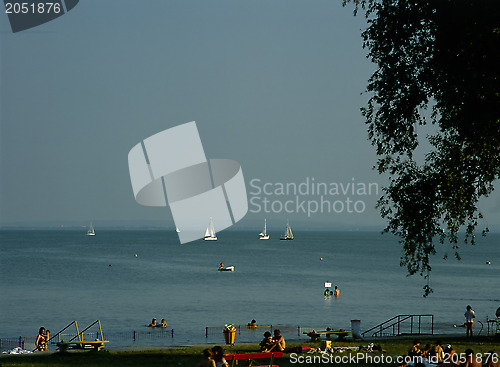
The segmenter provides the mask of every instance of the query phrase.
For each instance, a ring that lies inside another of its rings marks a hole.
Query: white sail
[[[92,222],[90,224],[89,230],[87,231],[87,235],[90,236],[95,236],[95,232]]]
[[[281,238],[280,236],[280,240],[292,240],[294,239],[292,230],[291,229],[291,225],[290,227],[289,222],[287,218],[287,224],[286,228],[285,233]]]
[[[205,233],[204,240],[217,240],[215,229],[213,223],[212,218],[210,218],[209,223],[209,225]]]
[[[266,218],[265,220],[263,232],[260,233],[260,235],[259,239],[264,240],[265,240],[269,239],[269,235],[267,235],[267,227]]]

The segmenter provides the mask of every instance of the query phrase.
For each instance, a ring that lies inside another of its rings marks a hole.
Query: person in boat
[[[251,322],[247,324],[247,327],[251,328],[255,328],[257,327],[256,322],[256,320],[252,320]]]
[[[263,352],[268,352],[273,349],[275,345],[273,341],[272,336],[270,332],[266,331],[264,334],[264,338],[260,343],[260,351]]]
[[[165,319],[162,319],[160,324],[157,325],[157,327],[163,327],[161,328],[166,327],[167,327],[167,324]]]
[[[224,352],[222,347],[220,346],[215,346],[212,348],[213,360],[215,361],[216,367],[229,367],[228,363],[227,362],[224,358]]]
[[[335,286],[334,295],[335,297],[339,297],[340,293],[340,292],[337,286]]]
[[[157,325],[157,321],[154,317],[151,322],[148,326],[149,327],[156,327]]]
[[[324,295],[327,296],[331,295],[330,294],[330,291],[327,287],[325,291],[324,290]]]
[[[35,341],[36,349],[40,351],[47,351],[48,349],[48,340],[46,332],[46,330],[44,327],[40,327],[39,332]]]

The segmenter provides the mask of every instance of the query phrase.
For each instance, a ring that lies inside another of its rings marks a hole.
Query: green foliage
[[[356,12],[359,7],[365,11],[369,26],[362,34],[368,58],[379,66],[369,80],[367,90],[371,95],[367,106],[361,109],[368,126],[368,135],[379,156],[377,167],[380,174],[390,174],[389,182],[378,204],[382,216],[388,220],[387,230],[400,237],[403,247],[402,266],[406,266],[410,275],[417,273],[428,278],[431,269],[429,258],[436,253],[434,244],[449,242],[458,259],[458,231],[465,229],[464,242],[474,244],[474,234],[481,215],[476,205],[479,199],[490,194],[500,171],[500,2],[495,0],[394,0],[354,0]],[[425,137],[431,148],[421,163],[413,155]],[[418,135],[418,125],[434,124],[435,134],[424,137]],[[427,282],[424,297],[433,291]]]

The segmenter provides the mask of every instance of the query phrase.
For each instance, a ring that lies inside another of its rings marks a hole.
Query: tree
[[[355,14],[358,9],[364,10],[369,26],[362,34],[368,56],[378,67],[368,82],[369,102],[362,110],[368,126],[368,135],[379,157],[376,166],[380,174],[389,174],[389,182],[377,205],[388,224],[385,230],[399,236],[403,249],[401,266],[406,266],[410,275],[418,273],[428,279],[424,289],[424,297],[432,291],[428,281],[431,269],[429,258],[436,253],[436,245],[449,243],[459,260],[459,242],[474,244],[474,238],[478,221],[482,216],[477,206],[478,200],[490,194],[500,173],[500,0],[343,0],[355,3]],[[427,138],[430,148],[424,159],[415,159],[415,150]],[[435,134],[424,137],[418,135],[418,125],[434,124]],[[465,229],[465,238],[459,241],[458,232]]]

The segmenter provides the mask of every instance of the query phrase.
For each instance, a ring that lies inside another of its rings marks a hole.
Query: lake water
[[[143,334],[150,330],[145,326],[154,318],[168,320],[168,330],[174,329],[174,336],[154,341],[111,340],[110,346],[159,343],[202,343],[222,338],[220,332],[206,339],[206,327],[218,327],[228,323],[245,325],[255,318],[260,325],[283,325],[322,329],[329,327],[349,329],[351,319],[360,319],[363,331],[399,314],[434,314],[434,332],[451,333],[460,331],[452,325],[464,323],[465,306],[470,303],[486,329],[486,316],[492,318],[500,303],[500,235],[494,234],[479,238],[476,246],[461,246],[462,261],[456,261],[451,253],[447,262],[436,255],[432,261],[431,285],[435,291],[428,298],[422,297],[425,280],[419,276],[407,277],[405,268],[399,266],[401,253],[396,237],[373,232],[297,232],[294,241],[278,241],[279,234],[272,233],[269,241],[259,241],[255,232],[222,231],[217,242],[198,241],[180,246],[175,231],[109,231],[97,229],[96,237],[86,236],[84,231],[0,230],[0,337],[34,336],[42,325],[56,332],[76,319],[81,328],[100,318],[105,336],[133,330]],[[340,288],[340,297],[323,297],[325,281]],[[220,261],[227,265],[235,265],[235,272],[217,272]],[[254,334],[247,334],[241,338],[260,340],[263,330],[257,329]]]

